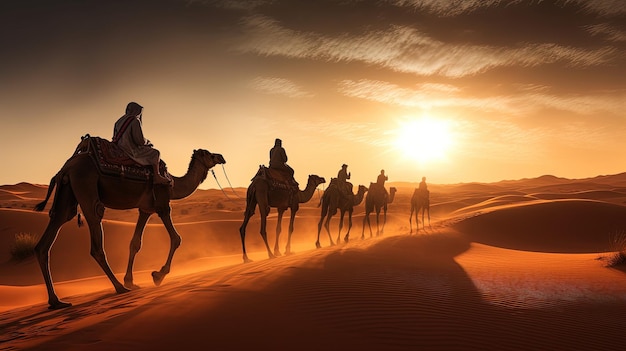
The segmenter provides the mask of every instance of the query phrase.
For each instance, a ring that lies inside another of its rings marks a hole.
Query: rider
[[[348,190],[347,179],[350,179],[351,173],[347,171],[348,164],[342,164],[342,168],[338,171],[337,180],[337,185],[341,194],[344,195],[349,195]]]
[[[154,148],[151,142],[145,138],[142,129],[142,106],[135,102],[131,102],[127,105],[125,114],[117,120],[114,126],[113,141],[132,159],[141,165],[152,166],[154,173],[153,180],[154,184],[169,184],[170,180],[162,176],[159,171],[160,156],[160,152]]]
[[[377,178],[377,184],[382,187],[384,187],[384,184],[387,179],[388,181],[388,176],[385,175],[385,172],[383,168],[380,172],[380,173]]]
[[[419,190],[423,197],[424,195],[428,196],[429,191],[428,190],[426,182],[426,177],[422,177],[422,179],[418,187]]]
[[[282,146],[282,140],[276,137],[274,146],[271,149],[269,153],[270,157],[269,166],[270,168],[279,170],[287,173],[291,177],[292,185],[298,185],[294,178],[294,170],[288,165],[286,163],[288,159],[285,149]]]
[[[377,182],[376,183],[379,188],[380,186],[380,189],[384,190],[385,194],[387,194],[387,191],[385,187],[384,186],[386,180],[388,180],[388,177],[385,173],[384,169],[381,169],[380,173],[377,178]]]

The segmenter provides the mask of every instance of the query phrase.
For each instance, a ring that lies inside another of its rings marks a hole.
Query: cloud
[[[605,37],[608,41],[622,42],[626,42],[626,32],[613,27],[605,23],[601,23],[603,24],[598,24],[586,26],[585,29],[592,35],[597,36],[601,36]]]
[[[449,77],[459,77],[478,74],[497,67],[509,67],[514,66],[531,67],[559,62],[572,66],[591,66],[603,64],[613,59],[616,49],[609,47],[588,50],[546,43],[528,43],[520,44],[516,47],[498,47],[482,45],[458,44],[450,44],[436,40],[413,28],[402,26],[392,26],[384,31],[371,31],[361,35],[352,35],[344,34],[337,37],[329,37],[314,33],[304,33],[282,27],[277,21],[265,16],[256,15],[245,18],[244,29],[246,37],[236,50],[245,53],[254,53],[265,56],[278,56],[301,59],[315,59],[330,62],[363,62],[368,64],[381,66],[399,72],[423,75],[441,75]]]
[[[263,5],[270,4],[274,1],[271,0],[184,0],[188,6],[196,4],[200,4],[206,6],[213,6],[226,9],[233,10],[246,10],[250,11]]]
[[[626,94],[610,91],[605,94],[587,95],[565,95],[559,96],[548,93],[548,87],[521,85],[517,94],[483,97],[471,97],[463,90],[452,85],[438,84],[421,84],[411,88],[401,87],[395,84],[387,82],[363,79],[358,81],[346,80],[339,82],[338,91],[344,95],[392,105],[429,109],[435,107],[461,107],[496,112],[508,115],[522,115],[549,108],[581,114],[603,113],[607,112],[619,115],[626,109]]]
[[[416,9],[422,10],[445,17],[458,15],[475,11],[482,8],[486,8],[501,4],[502,0],[472,0],[460,1],[438,0],[388,0],[388,2],[396,6],[403,7],[410,7]],[[521,3],[521,0],[510,0],[509,4]]]
[[[388,0],[388,3],[401,7],[408,7],[429,12],[444,17],[457,16],[463,14],[470,13],[481,9],[504,5],[509,6],[519,4],[528,3],[532,4],[533,2],[521,0],[511,0],[507,1],[497,0],[467,0],[461,1],[439,0]],[[626,13],[626,3],[622,0],[562,0],[555,3],[562,6],[574,5],[579,6],[591,13],[605,16],[620,15]]]
[[[626,2],[622,0],[565,0],[564,3],[574,3],[579,5],[591,12],[599,14],[608,16],[615,15],[621,15],[626,14]]]
[[[288,79],[272,77],[257,77],[250,82],[249,86],[251,88],[264,93],[276,95],[281,95],[293,98],[300,98],[311,97],[314,95],[307,92]]]

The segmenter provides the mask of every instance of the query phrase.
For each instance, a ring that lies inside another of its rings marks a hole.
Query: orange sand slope
[[[242,264],[239,232],[244,204],[240,198],[225,200],[220,191],[200,191],[185,200],[173,204],[174,221],[183,239],[169,275],[159,288],[151,285],[149,272],[162,266],[170,243],[157,218],[150,220],[136,264],[136,280],[143,288],[118,296],[89,255],[88,230],[67,222],[51,252],[51,266],[59,297],[75,305],[60,311],[47,311],[46,294],[36,262],[12,263],[7,252],[0,252],[0,350],[27,349],[109,350],[142,349],[204,349],[239,350],[249,346],[285,350],[417,350],[517,350],[540,349],[594,350],[621,349],[626,341],[624,318],[626,310],[626,270],[605,266],[626,230],[626,184],[624,174],[576,180],[549,177],[485,184],[431,185],[431,227],[421,228],[418,235],[408,235],[409,200],[415,183],[399,183],[395,201],[390,204],[384,236],[362,239],[363,203],[355,209],[350,243],[330,247],[324,230],[321,237],[323,248],[315,249],[319,209],[315,198],[298,212],[293,240],[296,254],[269,260],[258,234],[258,214],[251,222],[246,240],[253,263]],[[124,273],[136,212],[112,212],[104,222],[105,242],[109,262],[120,280]],[[15,206],[7,209],[0,199],[0,247],[9,247],[14,232],[42,232],[48,216]],[[273,247],[275,220],[274,212],[267,229]],[[333,238],[337,235],[337,217],[331,223]],[[286,227],[281,236],[281,251],[287,236]],[[0,188],[15,193],[9,185]]]

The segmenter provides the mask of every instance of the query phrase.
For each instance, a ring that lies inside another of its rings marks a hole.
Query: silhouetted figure
[[[156,184],[169,184],[170,180],[162,176],[159,171],[160,156],[160,152],[154,148],[151,142],[145,138],[142,129],[142,106],[135,102],[131,102],[127,105],[125,114],[115,122],[112,141],[118,145],[130,158],[141,165],[152,166],[154,174],[153,181]]]
[[[276,137],[274,146],[270,150],[269,154],[270,156],[269,167],[275,169],[280,170],[286,172],[292,179],[294,176],[294,170],[288,165],[286,163],[288,159],[285,149],[282,146],[282,140]]]
[[[413,195],[411,199],[411,212],[409,217],[410,225],[410,235],[412,232],[412,226],[413,216],[415,213],[415,221],[417,226],[416,233],[419,231],[419,224],[418,215],[421,209],[422,213],[422,224],[425,229],[425,223],[424,219],[426,212],[428,215],[428,222],[430,228],[430,206],[429,191],[426,182],[426,177],[422,177],[422,180],[419,184],[418,188],[415,189]]]
[[[348,196],[351,191],[351,190],[348,189],[348,185],[347,180],[350,179],[351,173],[347,171],[348,164],[343,164],[341,169],[339,171],[337,177],[337,185],[339,189],[341,195],[346,196]]]
[[[385,175],[385,172],[383,168],[377,178],[377,184],[381,186],[382,187],[384,187],[384,184],[387,179],[388,181],[388,176]]]
[[[426,195],[428,194],[428,190],[426,182],[426,177],[422,177],[422,179],[420,183],[419,184],[418,188],[420,192],[424,195]]]

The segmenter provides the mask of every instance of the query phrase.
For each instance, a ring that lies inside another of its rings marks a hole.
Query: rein
[[[223,172],[233,193],[239,198],[241,199],[241,197],[237,194],[232,186],[232,185],[227,174],[225,170],[224,164],[220,165],[222,166]]]
[[[218,186],[222,192],[226,197],[229,200],[231,200],[229,196],[226,193],[222,187],[217,179],[217,178],[213,169],[210,170],[213,175],[214,179],[215,179]]]

